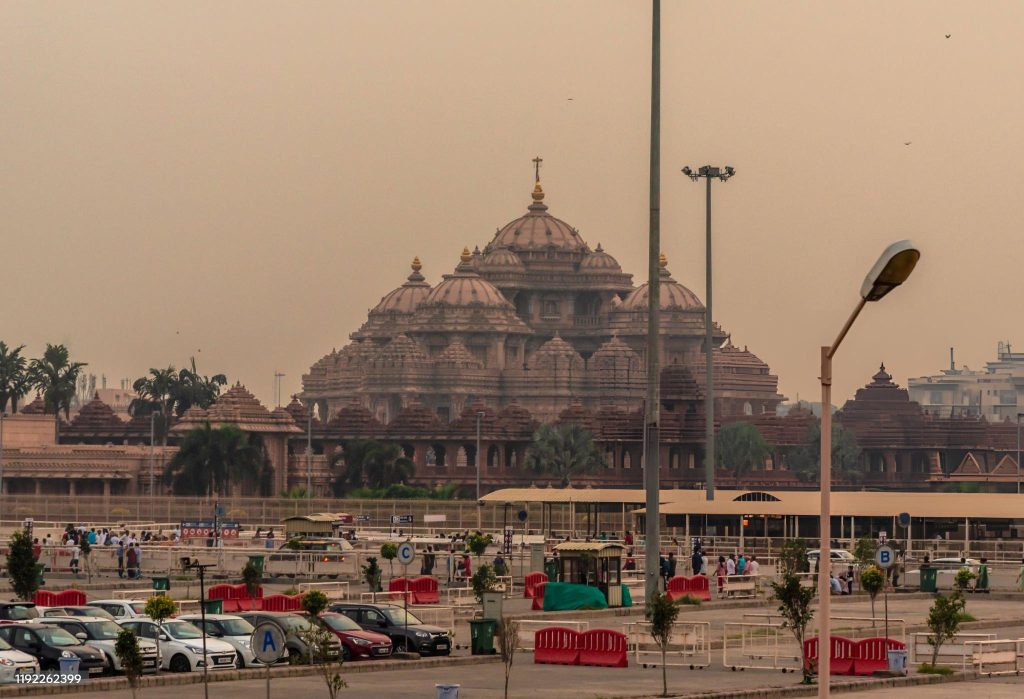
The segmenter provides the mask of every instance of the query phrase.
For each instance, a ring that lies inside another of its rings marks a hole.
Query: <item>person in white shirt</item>
[[[752,556],[750,560],[747,565],[746,574],[752,576],[757,576],[759,573],[759,564],[756,558],[756,556]]]
[[[841,583],[834,573],[831,573],[830,581],[831,593],[841,595],[843,591]]]
[[[726,562],[726,568],[727,576],[732,576],[736,575],[736,562],[733,554],[730,554]]]

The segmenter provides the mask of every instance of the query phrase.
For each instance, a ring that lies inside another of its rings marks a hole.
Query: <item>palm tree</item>
[[[19,400],[30,390],[31,386],[27,371],[27,359],[21,355],[24,345],[11,349],[4,342],[0,340],[0,413],[6,412],[7,403],[11,404],[12,413],[16,413]]]
[[[165,469],[165,478],[170,484],[174,493],[178,495],[228,495],[231,483],[262,482],[266,465],[266,455],[258,441],[250,440],[249,435],[233,424],[214,428],[208,421],[186,434],[177,453]]]
[[[221,387],[227,384],[227,377],[223,374],[218,374],[208,377],[200,375],[197,370],[194,356],[191,360],[191,369],[184,368],[179,371],[173,392],[174,396],[176,414],[180,416],[193,406],[205,409],[209,408],[218,398]]]
[[[76,393],[78,374],[88,364],[70,361],[68,348],[63,345],[52,345],[48,343],[42,358],[33,359],[29,365],[28,372],[32,386],[39,390],[44,400],[44,412],[56,415],[63,411],[66,419],[70,418],[70,407]],[[56,426],[59,431],[59,418]]]
[[[545,424],[533,435],[533,442],[527,450],[526,463],[528,468],[538,473],[545,473],[559,478],[563,487],[568,487],[573,477],[598,470],[604,462],[600,451],[594,442],[591,433],[578,424],[559,425]]]
[[[174,408],[177,374],[173,366],[169,366],[165,369],[151,368],[149,375],[138,379],[133,383],[133,388],[139,397],[132,400],[128,409],[130,416],[145,416],[154,415],[154,427],[161,440],[163,446],[167,446],[169,420]]]
[[[751,470],[758,466],[762,466],[770,451],[768,446],[757,427],[751,423],[743,422],[737,422],[723,426],[716,437],[716,457],[717,467],[722,469],[733,468],[734,477],[738,480],[742,474]]]
[[[357,439],[346,443],[343,449],[332,456],[331,464],[332,470],[341,469],[334,482],[333,489],[336,496],[342,496],[348,491],[363,487],[382,489],[395,484],[407,482],[414,474],[414,463],[405,456],[398,445],[370,439]]]

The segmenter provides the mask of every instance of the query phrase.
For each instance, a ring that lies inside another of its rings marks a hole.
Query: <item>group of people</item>
[[[127,529],[119,531],[106,528],[83,528],[68,523],[61,534],[59,541],[48,532],[41,540],[38,536],[33,539],[33,556],[38,561],[42,555],[43,551],[58,547],[64,548],[68,553],[70,570],[77,578],[80,573],[83,550],[87,553],[94,546],[115,546],[118,566],[118,576],[122,578],[136,579],[140,577],[142,556],[141,543],[164,541],[177,541],[177,530],[170,535],[144,530],[136,534]]]

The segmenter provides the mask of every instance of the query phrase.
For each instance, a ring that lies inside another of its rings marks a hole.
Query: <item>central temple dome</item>
[[[567,252],[587,252],[589,248],[575,229],[565,222],[547,213],[548,206],[543,203],[544,193],[538,178],[532,194],[533,201],[528,208],[528,213],[508,223],[498,231],[487,248],[491,250],[504,247],[516,252],[521,251],[534,251],[555,250]]]

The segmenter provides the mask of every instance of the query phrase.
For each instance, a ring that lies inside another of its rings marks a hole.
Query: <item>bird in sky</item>
[[[951,38],[951,34],[945,34],[945,38],[947,39]]]
[[[575,99],[571,97],[570,97],[566,99],[568,100],[566,101],[572,101]]]
[[[907,141],[903,143],[905,144],[903,145],[908,146],[912,144],[912,141]]]

